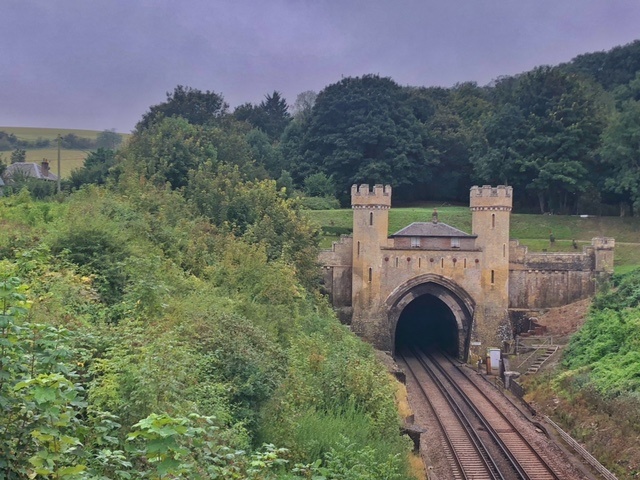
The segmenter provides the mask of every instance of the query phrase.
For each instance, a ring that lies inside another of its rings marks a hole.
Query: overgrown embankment
[[[640,450],[636,447],[640,442],[640,269],[615,276],[610,286],[596,296],[583,326],[572,338],[563,356],[563,362],[557,369],[537,376],[526,383],[528,399],[536,404],[537,408],[553,418],[621,479],[632,479],[640,475]]]
[[[210,478],[293,479],[312,478],[406,479],[409,442],[400,436],[393,388],[383,367],[375,360],[373,350],[338,323],[329,307],[314,289],[314,231],[270,182],[247,183],[229,176],[199,177],[208,183],[207,194],[194,191],[189,202],[181,193],[122,176],[116,189],[88,187],[59,202],[34,202],[26,192],[0,201],[0,372],[0,477],[111,478]],[[193,204],[225,207],[204,218]],[[215,190],[215,182],[226,186]]]

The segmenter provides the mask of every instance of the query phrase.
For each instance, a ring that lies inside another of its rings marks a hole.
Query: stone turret
[[[391,186],[375,185],[371,191],[369,184],[352,185],[351,195],[353,214],[353,262],[352,305],[360,307],[356,310],[364,314],[379,301],[380,281],[382,267],[380,254],[381,248],[387,246],[388,230],[388,212],[391,205]],[[354,329],[358,329],[358,318],[353,318]]]
[[[507,310],[509,306],[509,247],[510,215],[512,208],[512,187],[506,186],[493,187],[486,185],[481,187],[475,186],[470,189],[470,208],[472,212],[472,234],[477,235],[476,246],[483,251],[481,270],[481,287],[485,293],[482,309],[477,312],[477,325],[479,336],[486,340],[493,339],[494,345],[489,346],[501,347],[502,342],[508,340],[508,333],[510,329],[506,327],[508,321]]]
[[[594,249],[595,261],[595,272],[611,275],[614,270],[614,257],[615,239],[608,237],[599,237],[592,239],[592,245]]]

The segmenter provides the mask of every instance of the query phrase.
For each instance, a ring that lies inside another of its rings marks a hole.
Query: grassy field
[[[572,240],[577,240],[578,251],[582,251],[582,246],[590,244],[593,237],[601,236],[614,237],[617,243],[615,257],[616,273],[640,266],[640,218],[616,217],[593,217],[583,218],[576,216],[517,214],[511,214],[511,238],[520,240],[521,244],[529,247],[530,251],[568,252],[575,251]],[[352,209],[308,211],[308,216],[328,233],[323,236],[321,245],[325,248],[330,248],[331,242],[338,239],[340,233],[350,233],[352,228]],[[389,214],[389,233],[391,234],[415,221],[431,221],[433,208],[392,208]],[[438,207],[440,221],[466,232],[471,233],[471,213],[468,207]],[[556,240],[552,246],[549,241],[549,236],[552,231]]]
[[[40,138],[48,139],[54,141],[60,135],[74,134],[82,138],[96,139],[100,131],[73,129],[62,129],[19,127],[4,127],[0,126],[0,130],[14,135],[22,140],[34,141]],[[68,177],[73,169],[82,167],[84,160],[90,151],[71,149],[61,149],[61,174],[63,178]],[[57,148],[36,149],[26,149],[26,162],[40,162],[46,158],[50,163],[52,172],[57,174]],[[0,157],[4,158],[5,163],[9,162],[11,151],[0,152]]]

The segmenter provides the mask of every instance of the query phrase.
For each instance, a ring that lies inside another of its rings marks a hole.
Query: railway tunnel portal
[[[391,186],[375,185],[372,190],[367,184],[352,186],[353,232],[351,236],[343,236],[319,257],[323,270],[324,286],[342,322],[349,325],[354,332],[381,350],[391,352],[408,340],[434,342],[458,358],[472,362],[484,356],[485,349],[507,345],[524,327],[521,321],[530,311],[565,305],[593,294],[598,279],[607,277],[613,272],[613,250],[616,242],[611,238],[594,238],[591,245],[584,247],[582,253],[532,253],[509,237],[513,190],[508,186],[475,186],[470,189],[471,234],[440,221],[435,208],[429,221],[414,222],[389,236],[389,210],[391,206]]]
[[[394,353],[409,346],[429,347],[434,346],[456,357],[466,360],[473,322],[474,303],[471,297],[462,289],[449,280],[432,275],[426,275],[414,279],[396,290],[387,301],[387,306],[390,334],[393,339]]]

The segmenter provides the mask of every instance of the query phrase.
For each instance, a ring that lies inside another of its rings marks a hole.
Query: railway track
[[[460,371],[458,367],[442,354],[437,352],[426,353],[418,350],[413,350],[401,356],[408,369],[410,375],[414,377],[437,420],[445,439],[445,452],[450,462],[454,479],[495,479],[556,480],[560,479],[537,452],[484,393]]]

